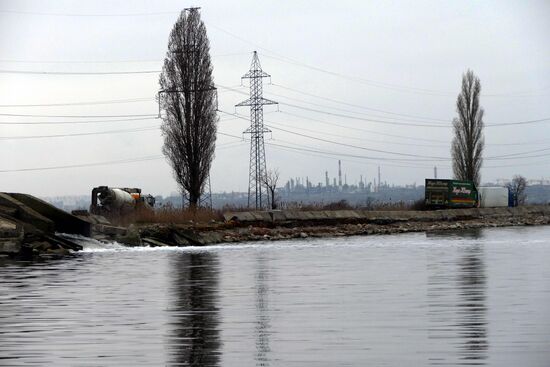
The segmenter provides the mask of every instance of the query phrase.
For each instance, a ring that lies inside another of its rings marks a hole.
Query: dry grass
[[[141,209],[132,215],[125,218],[124,219],[125,224],[135,223],[142,224],[162,223],[165,224],[205,224],[214,221],[223,221],[222,211],[203,208],[199,208],[194,210],[187,208],[183,209],[177,208],[158,208],[154,210]]]
[[[227,205],[220,209],[214,209],[200,208],[193,210],[187,208],[183,209],[179,208],[157,208],[153,210],[142,208],[135,211],[122,217],[110,218],[111,222],[116,225],[127,226],[131,224],[182,224],[198,226],[210,224],[224,221],[223,214],[229,212],[234,212],[253,211],[254,209],[241,206],[231,206]],[[403,202],[387,203],[368,203],[365,205],[351,205],[345,200],[331,203],[284,203],[281,209],[306,211],[345,210],[385,210],[389,211],[402,210],[423,210],[423,199],[411,204]]]

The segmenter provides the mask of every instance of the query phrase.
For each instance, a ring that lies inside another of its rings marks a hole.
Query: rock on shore
[[[454,230],[462,230],[475,228],[550,224],[550,206],[534,206],[515,208],[462,209],[431,211],[355,211],[351,210],[315,212],[295,211],[226,213],[225,222],[201,226],[193,225],[170,225],[156,224],[133,227],[124,236],[120,236],[117,240],[124,243],[127,237],[133,238],[130,245],[139,246],[204,246],[209,244],[267,240],[278,240],[298,238],[385,234],[427,231]]]

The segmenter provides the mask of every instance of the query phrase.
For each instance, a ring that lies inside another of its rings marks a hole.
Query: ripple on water
[[[34,263],[0,263],[0,365],[111,366],[191,365],[204,366],[280,365],[289,366],[318,365],[370,365],[411,366],[442,365],[549,366],[550,318],[546,315],[550,305],[550,226],[475,231],[320,239],[301,241],[264,242],[185,248],[129,248],[115,243],[107,244],[79,237],[70,237],[84,246],[84,250],[61,259]]]

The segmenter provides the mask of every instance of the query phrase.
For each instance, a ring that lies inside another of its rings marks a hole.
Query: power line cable
[[[158,70],[149,70],[127,71],[122,71],[100,72],[79,72],[57,71],[42,71],[20,70],[16,70],[0,69],[0,73],[7,74],[15,74],[38,75],[95,75],[93,76],[102,75],[119,75],[142,74],[158,74],[161,72]]]
[[[429,158],[432,160],[447,160],[450,158],[444,157],[424,156],[420,155],[395,152],[377,149],[373,149],[339,142],[296,132],[281,128],[265,125],[271,128],[282,131],[299,136],[304,137],[315,140],[344,146],[352,148],[360,149],[375,152],[403,156],[419,158]],[[244,120],[249,120],[244,116],[235,114],[220,110],[220,112],[224,113],[229,115],[236,116]],[[270,121],[264,120],[265,121],[271,123]]]
[[[298,118],[316,122],[329,126],[342,128],[356,131],[360,131],[370,133],[377,135],[398,138],[409,140],[417,141],[421,141],[450,144],[448,141],[432,139],[416,137],[406,136],[394,134],[382,133],[377,131],[355,127],[348,126],[334,123],[321,120],[300,115],[292,113],[282,110],[279,111],[279,113],[291,116]]]
[[[378,162],[379,158],[346,153],[338,152],[325,151],[317,149],[300,146],[299,147],[287,146],[275,143],[270,141],[265,144],[277,147],[290,149],[294,151],[301,151],[306,152],[317,153],[331,156],[344,157],[360,158],[361,159],[370,160]],[[420,168],[433,169],[433,165],[420,165],[416,164],[400,165],[389,164],[385,162],[384,163],[385,166],[390,166],[404,168]],[[296,145],[296,144],[289,142],[283,141],[287,144]],[[400,159],[391,160],[397,162],[401,161]],[[367,163],[370,164],[377,165],[380,163]]]
[[[316,71],[344,79],[374,87],[382,88],[396,91],[403,92],[436,96],[442,96],[453,97],[459,94],[437,90],[404,86],[371,80],[359,77],[346,75],[303,63],[286,57],[278,57],[267,55],[265,55],[266,57],[286,63],[299,66]],[[541,92],[547,91],[550,87],[546,87],[536,91],[525,91],[518,93],[496,93],[482,94],[482,97],[518,97],[541,96],[547,94],[537,94]]]
[[[21,15],[45,16],[66,17],[135,17],[150,16],[171,15],[178,14],[182,11],[149,12],[135,13],[81,13],[67,13],[45,12],[19,11],[21,10],[0,10],[0,13],[8,14]]]
[[[43,167],[26,168],[14,169],[10,169],[0,170],[0,173],[20,172],[35,171],[41,171],[62,169],[73,168],[77,168],[97,166],[109,165],[131,163],[162,159],[165,156],[158,155],[153,156],[149,156],[137,158],[129,159],[118,160],[98,162],[91,163],[77,164],[63,165]]]
[[[0,63],[12,63],[35,64],[113,64],[136,63],[159,63],[163,62],[163,59],[148,59],[110,60],[41,60],[32,60],[10,59],[0,59]],[[237,56],[248,55],[250,52],[241,52],[237,53],[231,53],[211,55],[212,58],[233,56]]]
[[[307,64],[277,53],[241,37],[218,26],[210,23],[209,26],[233,37],[243,42],[254,46],[259,49],[264,50],[273,55],[265,54],[266,57],[283,62],[303,67],[330,75],[380,88],[390,89],[395,91],[438,96],[455,96],[457,93],[453,93],[430,89],[406,86],[396,84],[381,82],[354,76],[350,76]],[[66,17],[119,17],[152,16],[178,14],[179,12],[154,12],[132,13],[112,13],[108,14],[94,13],[66,13],[36,12],[13,10],[0,10],[0,13],[24,15],[57,16]],[[532,96],[531,92],[523,92],[519,93],[484,94],[485,97],[511,97]],[[158,71],[143,71],[139,72],[123,72],[101,73],[86,73],[91,75],[120,74],[151,73]],[[85,73],[64,73],[68,75],[81,75]],[[47,74],[46,72],[26,72],[28,73]],[[546,87],[541,90],[544,91],[550,89],[550,87]],[[18,72],[16,71],[3,71],[6,72]]]
[[[429,117],[398,113],[390,111],[368,107],[361,105],[354,104],[347,102],[314,94],[285,86],[281,85],[277,83],[271,83],[273,86],[294,92],[300,94],[324,100],[339,104],[346,105],[352,107],[370,111],[377,112],[399,116],[415,118],[423,120],[427,120],[443,122],[448,122],[448,120]]]
[[[338,127],[352,130],[361,131],[383,136],[387,136],[414,141],[414,143],[383,141],[365,138],[353,137],[331,133],[327,133],[311,129],[301,128],[291,125],[283,124],[279,122],[275,123],[272,120],[271,124],[279,125],[305,131],[314,132],[321,134],[341,137],[351,139],[358,140],[371,141],[377,143],[418,146],[431,147],[445,147],[450,148],[452,142],[448,141],[429,139],[425,139],[408,136],[381,133],[376,131],[352,127],[330,123],[321,120],[308,118],[303,116],[293,114],[282,111],[276,111],[279,113],[285,114],[299,118],[313,121],[326,124],[327,126]],[[518,143],[497,143],[487,144],[485,145],[491,147],[500,146],[525,146],[545,144],[550,143],[550,140],[546,139],[529,141]],[[419,144],[417,140],[433,142],[436,144]]]
[[[158,114],[138,114],[116,115],[47,115],[25,114],[1,113],[0,112],[0,116],[19,117],[54,118],[114,118],[158,118]]]
[[[397,91],[438,96],[450,96],[455,97],[457,93],[422,88],[418,88],[387,83],[380,82],[354,76],[349,76],[306,64],[283,55],[259,45],[224,29],[211,23],[209,26],[245,43],[267,52],[264,56],[283,62],[300,66],[330,75],[380,88],[384,88]],[[513,94],[512,93],[490,94],[483,94],[484,97],[516,97],[533,96],[533,93],[537,93],[541,91],[548,91],[550,86],[547,86],[538,91],[530,91]]]
[[[158,117],[138,118],[116,119],[99,120],[83,121],[57,121],[23,122],[6,122],[4,121],[0,122],[0,125],[52,125],[75,124],[90,124],[101,123],[124,122],[128,122],[150,120],[156,120],[159,118]]]
[[[545,165],[549,164],[549,163],[548,159],[544,161],[532,162],[528,163],[514,164],[501,165],[491,166],[485,166],[481,168],[483,169],[489,169],[502,168],[517,167],[534,166]]]
[[[368,118],[361,118],[353,116],[327,111],[320,110],[298,105],[294,104],[286,103],[281,102],[280,105],[284,105],[312,112],[329,115],[333,116],[364,121],[378,123],[382,123],[396,125],[409,126],[426,127],[449,128],[453,128],[452,124],[448,123],[448,125],[438,124],[424,124],[404,123],[389,121],[372,119]],[[550,121],[550,117],[546,117],[540,119],[521,121],[517,122],[513,122],[485,124],[486,127],[507,126],[518,125],[531,124]],[[233,90],[229,87],[227,87],[217,84],[217,86],[230,90]],[[237,93],[246,94],[240,91],[234,90]]]
[[[8,136],[0,137],[0,140],[16,140],[35,139],[50,138],[73,137],[78,136],[101,135],[109,134],[130,133],[146,131],[159,130],[158,126],[153,127],[146,127],[130,129],[113,130],[81,133],[63,134],[42,135],[38,135]]]
[[[381,120],[369,118],[365,118],[327,111],[320,110],[303,106],[298,105],[284,102],[280,102],[281,105],[287,106],[311,112],[344,118],[357,120],[370,122],[374,123],[394,125],[416,127],[424,127],[445,128],[449,128],[453,126],[449,123],[448,125],[436,124],[429,124],[407,123],[395,121],[391,121]]]
[[[144,118],[138,118],[116,119],[99,120],[83,121],[57,121],[23,122],[9,122],[1,121],[0,125],[36,125],[34,126],[47,125],[84,124],[106,123],[117,122],[128,122],[149,120],[153,120],[158,121],[158,114],[154,117]],[[218,121],[225,121],[237,119],[236,117],[234,118],[226,119],[222,119]]]
[[[267,127],[295,135],[319,141],[353,148],[387,154],[428,159],[432,161],[450,160],[451,158],[434,156],[428,156],[390,151],[370,148],[339,142],[310,135],[301,133],[294,131],[270,125],[266,125]],[[550,148],[545,148],[532,151],[522,152],[498,156],[491,156],[484,159],[491,160],[523,159],[546,156],[548,155],[539,155],[523,156],[521,155],[550,150]],[[388,158],[377,157],[376,160],[387,160]],[[246,117],[242,116],[240,117],[246,120]],[[228,114],[230,113],[223,111],[219,111]],[[419,161],[422,159],[414,159]],[[272,123],[266,120],[266,122]]]
[[[113,104],[119,104],[141,102],[150,101],[154,101],[154,98],[146,97],[141,98],[122,99],[114,100],[91,101],[85,102],[72,102],[52,103],[30,104],[6,104],[0,105],[0,108],[9,108],[32,107],[45,107],[68,106],[96,105]]]
[[[266,57],[291,64],[297,65],[328,74],[355,81],[358,81],[362,83],[381,88],[391,89],[401,91],[411,88],[398,86],[385,83],[382,83],[371,80],[348,76],[312,66],[306,64],[296,60],[289,58],[243,38],[216,25],[210,24],[209,26],[231,36],[232,37],[257,48],[265,51],[272,55],[264,54]],[[422,92],[425,94],[442,95],[441,91],[436,91],[416,88],[412,88],[413,91]],[[450,94],[442,94],[445,96],[449,96]]]
[[[6,104],[0,105],[0,108],[9,108],[32,107],[45,107],[68,106],[93,105],[114,104],[119,104],[141,102],[146,102],[148,101],[155,102],[155,99],[150,97],[141,97],[139,98],[116,99],[112,100],[89,101],[75,102],[44,103],[28,104]],[[234,88],[242,87],[240,86],[235,86]]]
[[[342,143],[305,134],[300,133],[293,131],[281,128],[275,127],[271,125],[265,125],[273,129],[279,130],[296,135],[308,138],[339,145],[378,152],[389,154],[411,156],[421,158],[431,158],[437,160],[449,160],[450,158],[441,157],[427,156],[412,154],[393,152],[362,147],[354,145]],[[543,148],[545,149],[532,150],[534,151],[520,152],[497,156],[492,156],[483,159],[490,160],[505,160],[522,159],[538,157],[548,156],[548,154],[525,156],[523,155],[537,152],[548,151],[550,150],[550,148]]]
[[[294,151],[298,151],[311,152],[335,156],[340,157],[350,157],[371,160],[375,160],[375,159],[368,157],[343,153],[333,152],[320,151],[315,149],[310,149],[299,147],[291,147],[270,142],[266,142],[266,144],[276,147],[279,149],[285,149]],[[483,166],[482,169],[490,169],[501,168],[514,167],[533,166],[537,166],[543,164],[548,164],[548,161],[540,161],[538,162],[527,163],[519,164],[505,165],[489,166]],[[384,166],[404,168],[418,168],[433,169],[433,165],[423,165],[425,166],[417,165],[399,165],[384,163]],[[451,169],[451,167],[443,165],[437,164],[438,169]],[[365,163],[377,166],[377,163],[357,162],[358,163]]]
[[[424,124],[404,123],[363,118],[356,117],[348,115],[326,111],[319,110],[297,105],[281,102],[280,104],[308,111],[344,118],[353,119],[377,123],[381,123],[397,125],[408,126],[429,127],[446,128],[450,128],[454,127],[450,124],[446,125]],[[499,123],[485,124],[485,127],[490,127],[531,124],[550,121],[550,116],[545,118],[517,122]]]
[[[272,95],[280,98],[284,98],[289,100],[307,104],[315,106],[349,113],[356,114],[363,116],[367,118],[372,118],[391,119],[387,122],[397,121],[416,122],[437,123],[432,120],[426,120],[418,118],[409,118],[397,117],[378,115],[373,115],[362,112],[355,111],[348,109],[341,108],[313,102],[274,93],[270,92],[266,95]],[[438,121],[442,121],[449,125],[450,120],[436,120]]]
[[[322,138],[300,133],[293,131],[269,125],[266,125],[267,127],[289,133],[295,135],[319,141],[343,146],[351,148],[359,149],[369,151],[380,153],[389,154],[407,157],[422,158],[429,159],[430,161],[449,160],[450,158],[445,157],[431,156],[427,156],[415,154],[403,153],[383,150],[370,148],[344,143]],[[385,159],[383,158],[376,158],[379,159]]]
[[[546,117],[546,118],[531,120],[515,122],[503,123],[499,123],[485,124],[486,127],[507,126],[519,125],[532,124],[537,123],[550,121],[550,117]]]
[[[550,151],[550,148],[542,148],[544,149],[540,149],[523,152],[512,153],[503,155],[486,157],[483,159],[489,160],[498,158],[499,159],[509,158],[512,159],[521,158],[517,156],[524,155],[542,152],[546,151]]]
[[[401,142],[391,141],[383,141],[361,137],[344,135],[332,133],[319,131],[319,130],[308,129],[280,123],[270,122],[271,125],[279,126],[288,127],[298,130],[317,133],[318,134],[326,135],[334,137],[340,137],[345,139],[349,139],[363,141],[367,141],[380,144],[390,144],[402,146],[402,145],[406,145],[418,147],[432,147],[430,148],[439,147],[444,147],[449,148],[449,144],[419,144],[418,142],[414,143]]]

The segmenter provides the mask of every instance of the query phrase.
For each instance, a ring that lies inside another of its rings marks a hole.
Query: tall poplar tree
[[[479,185],[481,178],[480,172],[483,160],[482,155],[484,147],[483,122],[484,111],[479,102],[481,89],[480,80],[474,75],[473,71],[469,70],[462,76],[462,86],[461,91],[457,98],[456,106],[458,117],[453,120],[454,136],[451,149],[454,175],[456,179],[473,181],[477,185]]]
[[[175,178],[182,193],[188,196],[189,205],[193,208],[200,204],[200,199],[208,179],[211,165],[214,155],[217,128],[216,99],[210,55],[210,49],[205,26],[196,7],[182,11],[170,34],[167,51],[160,79],[159,105],[163,112],[162,134],[164,138],[163,152],[172,167]]]

